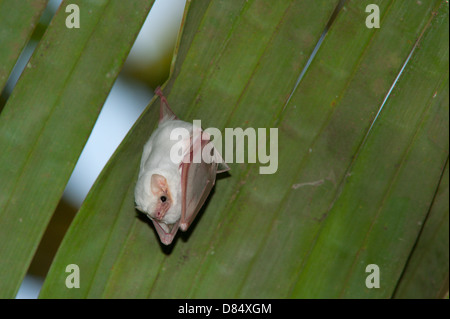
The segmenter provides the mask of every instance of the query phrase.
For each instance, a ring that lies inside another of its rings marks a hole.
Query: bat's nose
[[[154,219],[160,221],[162,220],[165,215],[165,212],[160,210],[158,211],[156,211],[149,214],[147,215],[151,218],[149,219]]]

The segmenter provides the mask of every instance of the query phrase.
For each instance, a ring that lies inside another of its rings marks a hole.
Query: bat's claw
[[[156,94],[161,98],[165,98],[162,91],[160,86],[158,86],[155,90],[155,94]]]

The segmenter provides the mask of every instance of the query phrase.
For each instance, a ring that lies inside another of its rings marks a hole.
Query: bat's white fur
[[[181,175],[180,166],[181,160],[178,162],[173,162],[170,157],[170,149],[178,142],[177,140],[171,141],[169,136],[174,128],[185,128],[192,134],[193,124],[187,122],[168,118],[164,118],[145,145],[141,161],[139,176],[135,190],[135,200],[137,209],[154,218],[155,207],[160,199],[151,192],[151,175],[158,174],[166,178],[172,198],[171,206],[161,221],[168,225],[176,223],[181,218]],[[185,142],[189,145],[189,139]]]

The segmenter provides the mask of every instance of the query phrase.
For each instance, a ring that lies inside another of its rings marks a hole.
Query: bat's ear
[[[160,98],[161,99],[160,112],[159,124],[163,123],[169,120],[174,120],[178,119],[174,113],[170,108],[168,102],[166,98],[163,94],[160,87],[159,87],[155,90],[155,94],[157,94]]]
[[[158,195],[165,192],[168,188],[168,184],[166,178],[163,176],[159,174],[153,174],[151,177],[151,190],[154,195]]]

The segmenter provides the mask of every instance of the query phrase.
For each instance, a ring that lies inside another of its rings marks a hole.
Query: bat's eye
[[[161,196],[160,199],[163,203],[164,202],[167,200],[166,196]]]

